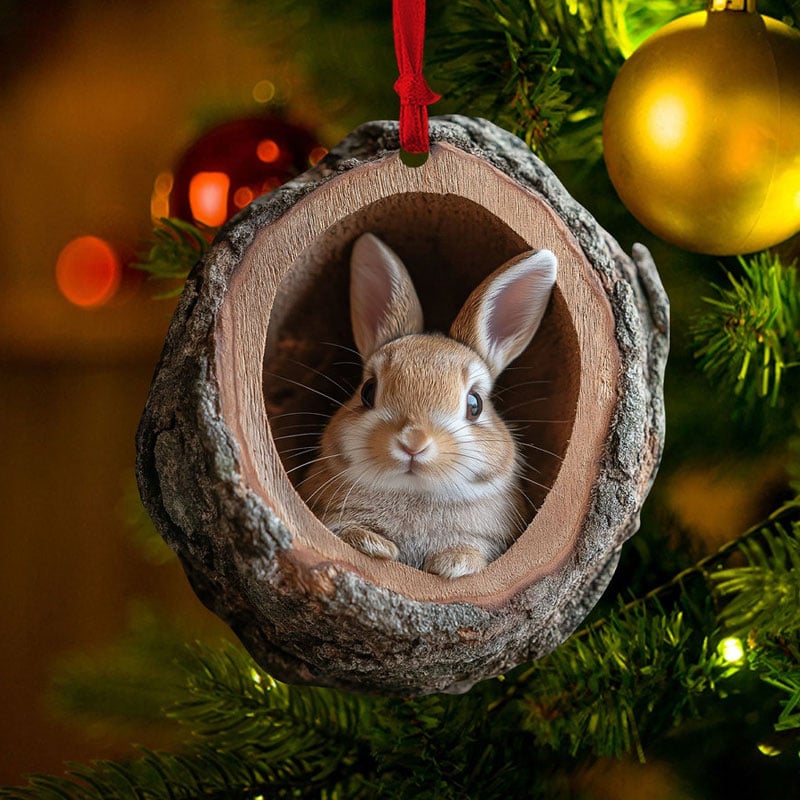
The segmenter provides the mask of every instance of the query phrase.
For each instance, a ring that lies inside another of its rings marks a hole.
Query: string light
[[[721,641],[718,647],[718,651],[725,662],[729,664],[739,664],[743,662],[745,651],[742,641],[736,637],[727,637]]]

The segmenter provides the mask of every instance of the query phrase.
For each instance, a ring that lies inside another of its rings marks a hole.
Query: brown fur
[[[452,327],[462,341],[436,334],[423,334],[416,331],[419,303],[405,268],[387,247],[367,234],[354,247],[351,294],[354,335],[364,360],[364,380],[377,380],[374,407],[364,408],[359,391],[333,415],[322,437],[321,454],[301,486],[302,496],[323,522],[349,544],[372,556],[396,560],[453,578],[475,572],[502,553],[525,526],[525,504],[518,477],[519,458],[513,438],[490,401],[494,377],[520,350],[518,342],[492,342],[485,321],[493,310],[492,297],[512,284],[507,272],[521,262],[516,258],[496,271],[471,296]],[[466,396],[473,390],[483,399],[483,412],[474,421],[466,414]],[[526,346],[539,322],[526,319],[518,338]],[[543,258],[554,279],[554,263]]]

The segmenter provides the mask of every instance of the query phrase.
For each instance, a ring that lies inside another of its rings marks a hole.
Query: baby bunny
[[[524,497],[519,484],[520,461],[512,435],[491,404],[492,385],[502,370],[528,346],[544,315],[556,277],[557,259],[548,249],[515,256],[483,281],[470,295],[446,335],[423,333],[423,311],[407,270],[395,253],[373,234],[363,234],[352,250],[350,298],[353,335],[364,365],[360,389],[331,418],[323,434],[320,454],[301,488],[304,498],[323,523],[348,544],[370,556],[398,561],[451,579],[474,573],[504,552],[524,525]]]

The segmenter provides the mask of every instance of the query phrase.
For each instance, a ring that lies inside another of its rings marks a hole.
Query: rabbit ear
[[[557,258],[550,250],[540,250],[536,252],[529,252],[513,258],[495,271],[476,288],[467,300],[451,327],[450,335],[475,350],[486,362],[493,378],[497,377],[507,365],[525,349],[535,334],[545,313],[556,278]]]
[[[352,327],[355,343],[361,355],[365,360],[382,345],[402,335],[421,332],[423,328],[423,319],[421,306],[409,274],[398,256],[375,235],[367,233],[359,237],[353,248],[351,259],[350,303]]]

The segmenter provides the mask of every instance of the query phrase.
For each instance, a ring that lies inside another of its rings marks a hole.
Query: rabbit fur
[[[324,524],[343,540],[369,556],[399,561],[451,579],[474,573],[504,552],[525,526],[525,500],[520,484],[520,458],[513,436],[490,402],[494,382],[503,369],[527,347],[545,314],[556,278],[557,259],[549,250],[529,251],[513,258],[489,275],[470,295],[452,325],[448,336],[423,332],[423,311],[410,277],[399,257],[375,235],[368,233],[357,238],[351,256],[350,306],[354,339],[364,365],[360,389],[330,418],[321,440],[320,453],[300,487],[302,496]]]

